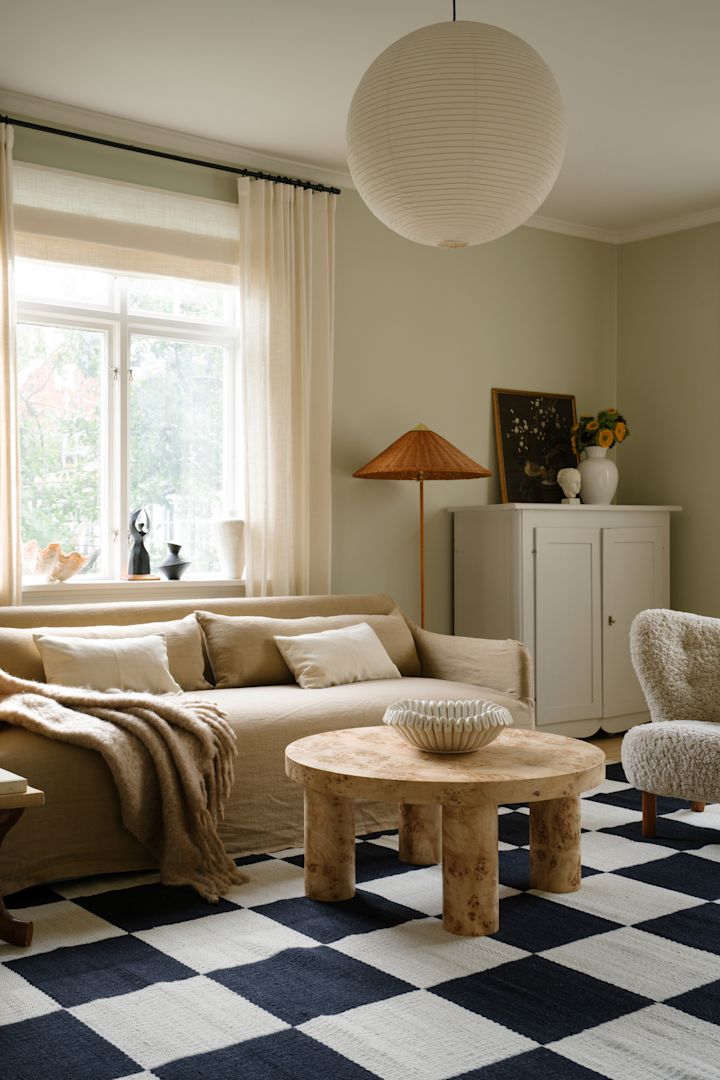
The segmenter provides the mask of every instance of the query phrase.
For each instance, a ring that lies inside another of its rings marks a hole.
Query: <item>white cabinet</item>
[[[648,719],[645,701],[631,665],[628,636],[631,621],[641,609],[669,606],[669,514],[680,507],[504,504],[454,509],[454,628],[457,635],[524,640],[534,654],[537,727],[581,738],[602,729],[615,733]]]

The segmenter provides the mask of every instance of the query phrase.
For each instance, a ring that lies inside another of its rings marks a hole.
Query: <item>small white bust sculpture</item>
[[[579,470],[574,468],[565,468],[558,471],[557,477],[557,481],[566,497],[560,501],[564,504],[579,504],[580,502],[578,495],[581,485],[581,474]]]

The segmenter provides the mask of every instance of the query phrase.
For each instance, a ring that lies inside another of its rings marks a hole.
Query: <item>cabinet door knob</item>
[[[611,615],[609,615],[608,618],[608,625],[612,626],[616,623],[616,619]]]

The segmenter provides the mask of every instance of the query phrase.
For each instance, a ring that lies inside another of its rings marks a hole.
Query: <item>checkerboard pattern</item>
[[[408,868],[396,861],[397,835],[373,834],[357,841],[358,895],[351,901],[323,905],[303,897],[302,853],[296,850],[242,859],[251,880],[211,907],[189,889],[164,887],[153,875],[121,876],[26,890],[7,903],[35,921],[35,941],[28,951],[0,945],[0,1077],[4,1080],[112,1080],[282,1080],[411,1080],[591,1080],[718,1080],[720,1076],[720,804],[698,815],[678,800],[660,799],[657,840],[641,841],[639,797],[614,765],[605,783],[583,799],[583,887],[579,893],[554,895],[528,889],[528,808],[500,809],[501,929],[492,938],[460,939],[442,930],[440,867]]]

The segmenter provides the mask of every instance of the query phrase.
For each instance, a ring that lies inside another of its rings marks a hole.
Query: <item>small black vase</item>
[[[179,580],[190,565],[190,561],[185,560],[180,556],[181,544],[167,542],[168,553],[163,562],[159,565],[158,569],[163,576],[168,580]]]

